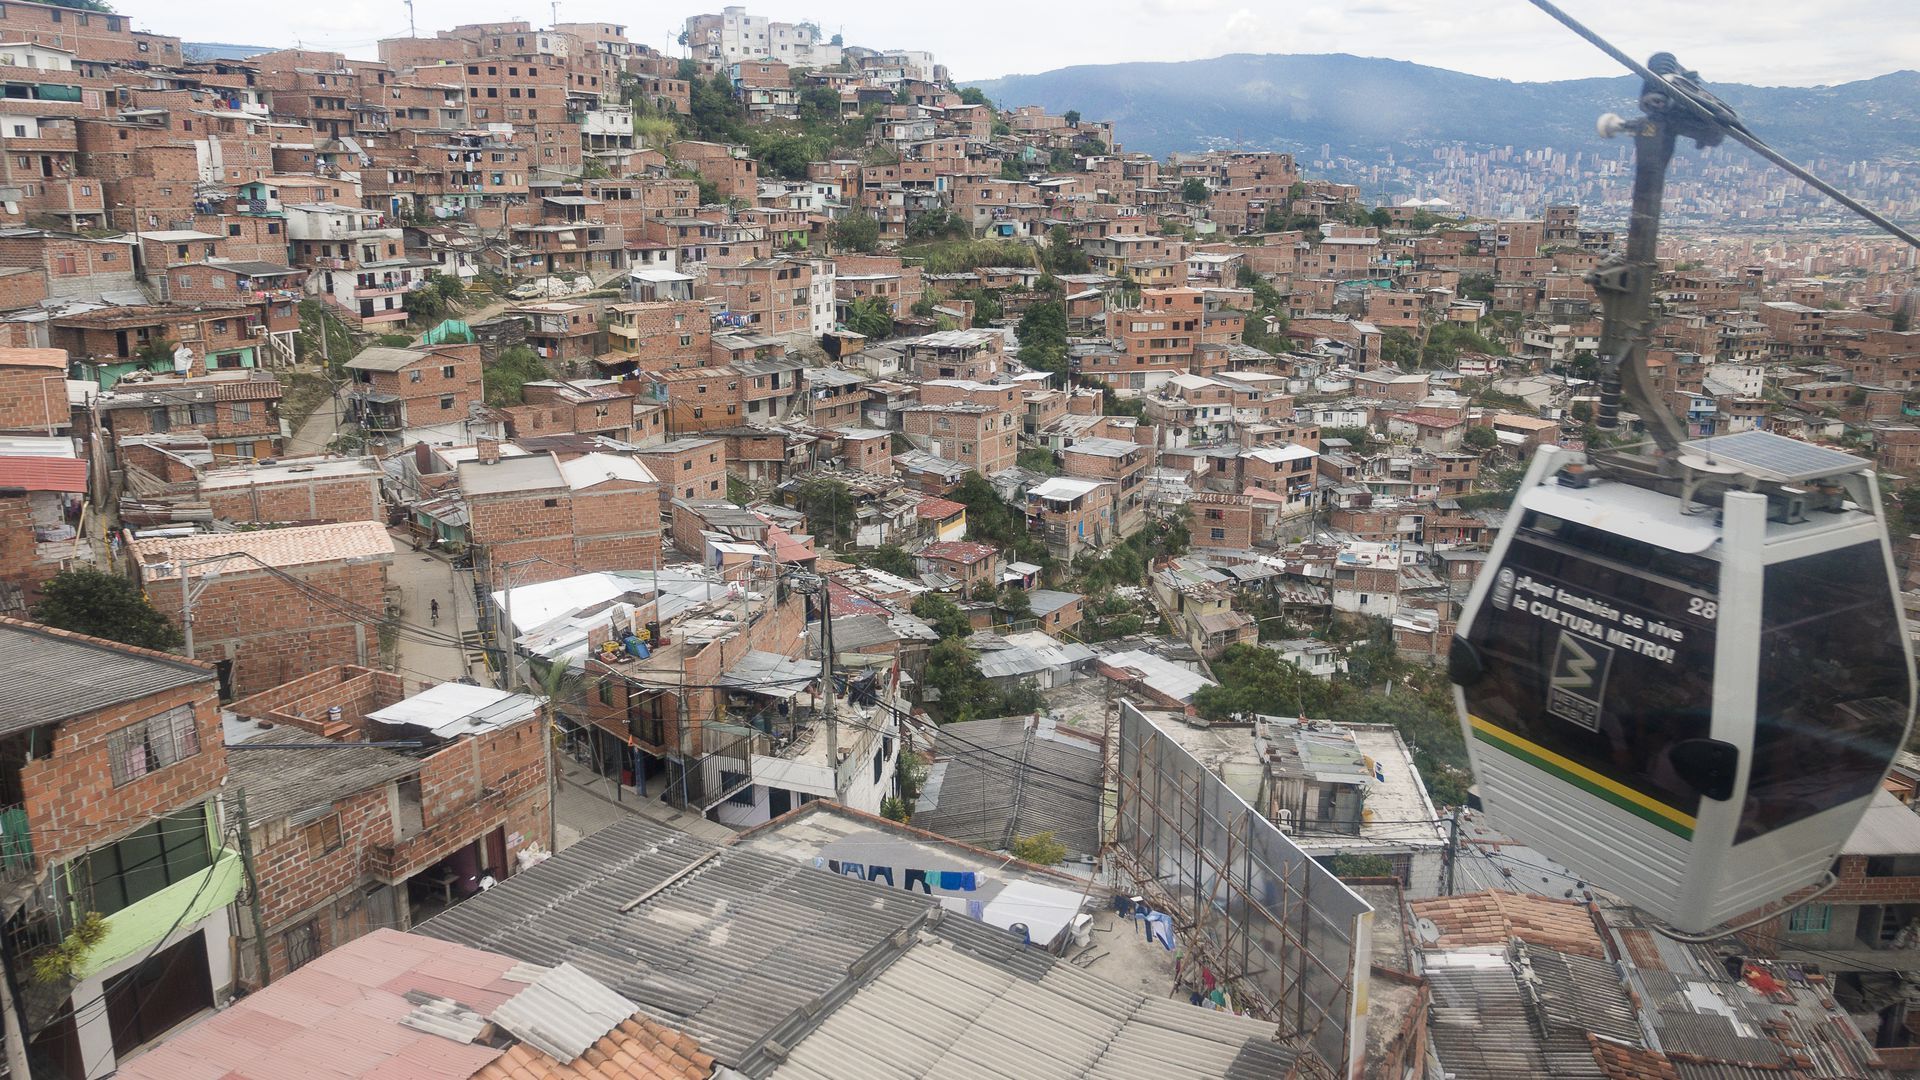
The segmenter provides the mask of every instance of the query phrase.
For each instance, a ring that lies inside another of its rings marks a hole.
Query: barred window
[[[183,705],[112,733],[108,738],[113,784],[118,787],[199,753],[200,747],[192,706]]]

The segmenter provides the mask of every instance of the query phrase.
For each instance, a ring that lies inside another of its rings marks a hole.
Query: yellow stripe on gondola
[[[1686,839],[1690,839],[1696,826],[1695,817],[1660,801],[1479,717],[1469,715],[1470,724],[1479,739],[1509,752],[1547,770],[1603,799]]]

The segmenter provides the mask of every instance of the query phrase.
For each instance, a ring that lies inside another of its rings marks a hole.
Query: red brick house
[[[245,723],[244,735],[229,744],[230,786],[246,792],[271,976],[277,979],[323,953],[383,926],[403,930],[447,903],[477,893],[482,873],[501,881],[515,872],[518,852],[548,845],[551,826],[541,750],[547,710],[539,697],[449,682],[411,693],[397,674],[341,664],[232,703],[228,710]],[[261,985],[251,921],[242,922],[239,982]],[[418,748],[391,749],[364,744],[389,739],[418,741]],[[270,746],[292,742],[340,744],[326,749],[274,749]]]
[[[960,581],[964,589],[969,592],[979,584],[997,584],[999,573],[1002,564],[999,550],[985,544],[968,541],[944,541],[928,545],[914,555],[919,573],[941,573]]]
[[[639,459],[607,454],[588,454],[562,463],[552,453],[502,459],[496,441],[481,441],[479,458],[458,465],[458,484],[469,513],[468,537],[477,550],[476,563],[493,589],[504,587],[510,565],[514,586],[551,580],[582,572],[657,566],[660,550],[659,482]]]
[[[127,545],[134,575],[159,610],[175,623],[182,623],[183,577],[199,591],[192,601],[191,635],[195,657],[224,665],[234,694],[254,693],[337,663],[367,664],[379,654],[373,621],[380,615],[394,549],[383,523],[357,521],[269,530],[133,540]]]
[[[86,955],[69,983],[36,989],[39,1006],[21,1011],[30,1045],[61,1075],[84,1075],[86,1067],[110,1069],[137,1046],[224,998],[231,977],[229,925],[242,876],[239,857],[221,840],[221,791],[228,774],[214,666],[12,619],[0,619],[0,655],[8,670],[34,673],[0,688],[0,790],[7,792],[1,812],[0,878],[23,900],[3,941],[9,968],[24,972],[44,947],[71,932],[81,911],[104,915],[109,936]],[[127,995],[130,984],[159,977],[164,968],[176,974],[163,995]],[[137,1001],[141,1005],[141,1026],[129,1022]]]

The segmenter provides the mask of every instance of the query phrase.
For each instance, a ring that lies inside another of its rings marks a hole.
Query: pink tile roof
[[[231,553],[244,553],[252,558],[240,556],[191,568],[196,577],[213,572],[238,573],[259,570],[261,561],[276,568],[337,561],[390,558],[394,550],[393,542],[384,525],[375,522],[357,521],[256,531],[134,540],[131,545],[145,581],[177,580],[179,573],[171,564],[181,560],[191,561]]]
[[[419,1031],[398,1023],[415,1008],[403,995],[414,988],[445,995],[486,1015],[527,987],[502,977],[520,963],[513,958],[384,928],[323,955],[259,993],[247,997],[125,1064],[116,1075],[124,1080],[296,1080],[315,1077],[379,1080],[390,1077],[412,1080],[465,1080],[498,1059],[503,1051]]]

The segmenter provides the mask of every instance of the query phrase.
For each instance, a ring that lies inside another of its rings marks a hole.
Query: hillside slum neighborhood
[[[7,1076],[189,1078],[933,1077],[1882,1078],[1920,1069],[1920,758],[1902,757],[1816,899],[1708,944],[1689,944],[1481,820],[1442,658],[1529,456],[1590,438],[1600,321],[1589,274],[1622,238],[1568,204],[1509,219],[1306,176],[1288,152],[1126,153],[1111,122],[986,99],[922,50],[865,47],[735,7],[687,18],[672,56],[605,22],[483,22],[379,41],[376,60],[299,47],[229,56],[92,7],[6,0],[0,18],[0,1008]],[[1915,265],[1872,239],[1664,240],[1650,366],[1693,437],[1766,430],[1845,449],[1878,467],[1907,586],[1920,526]]]

